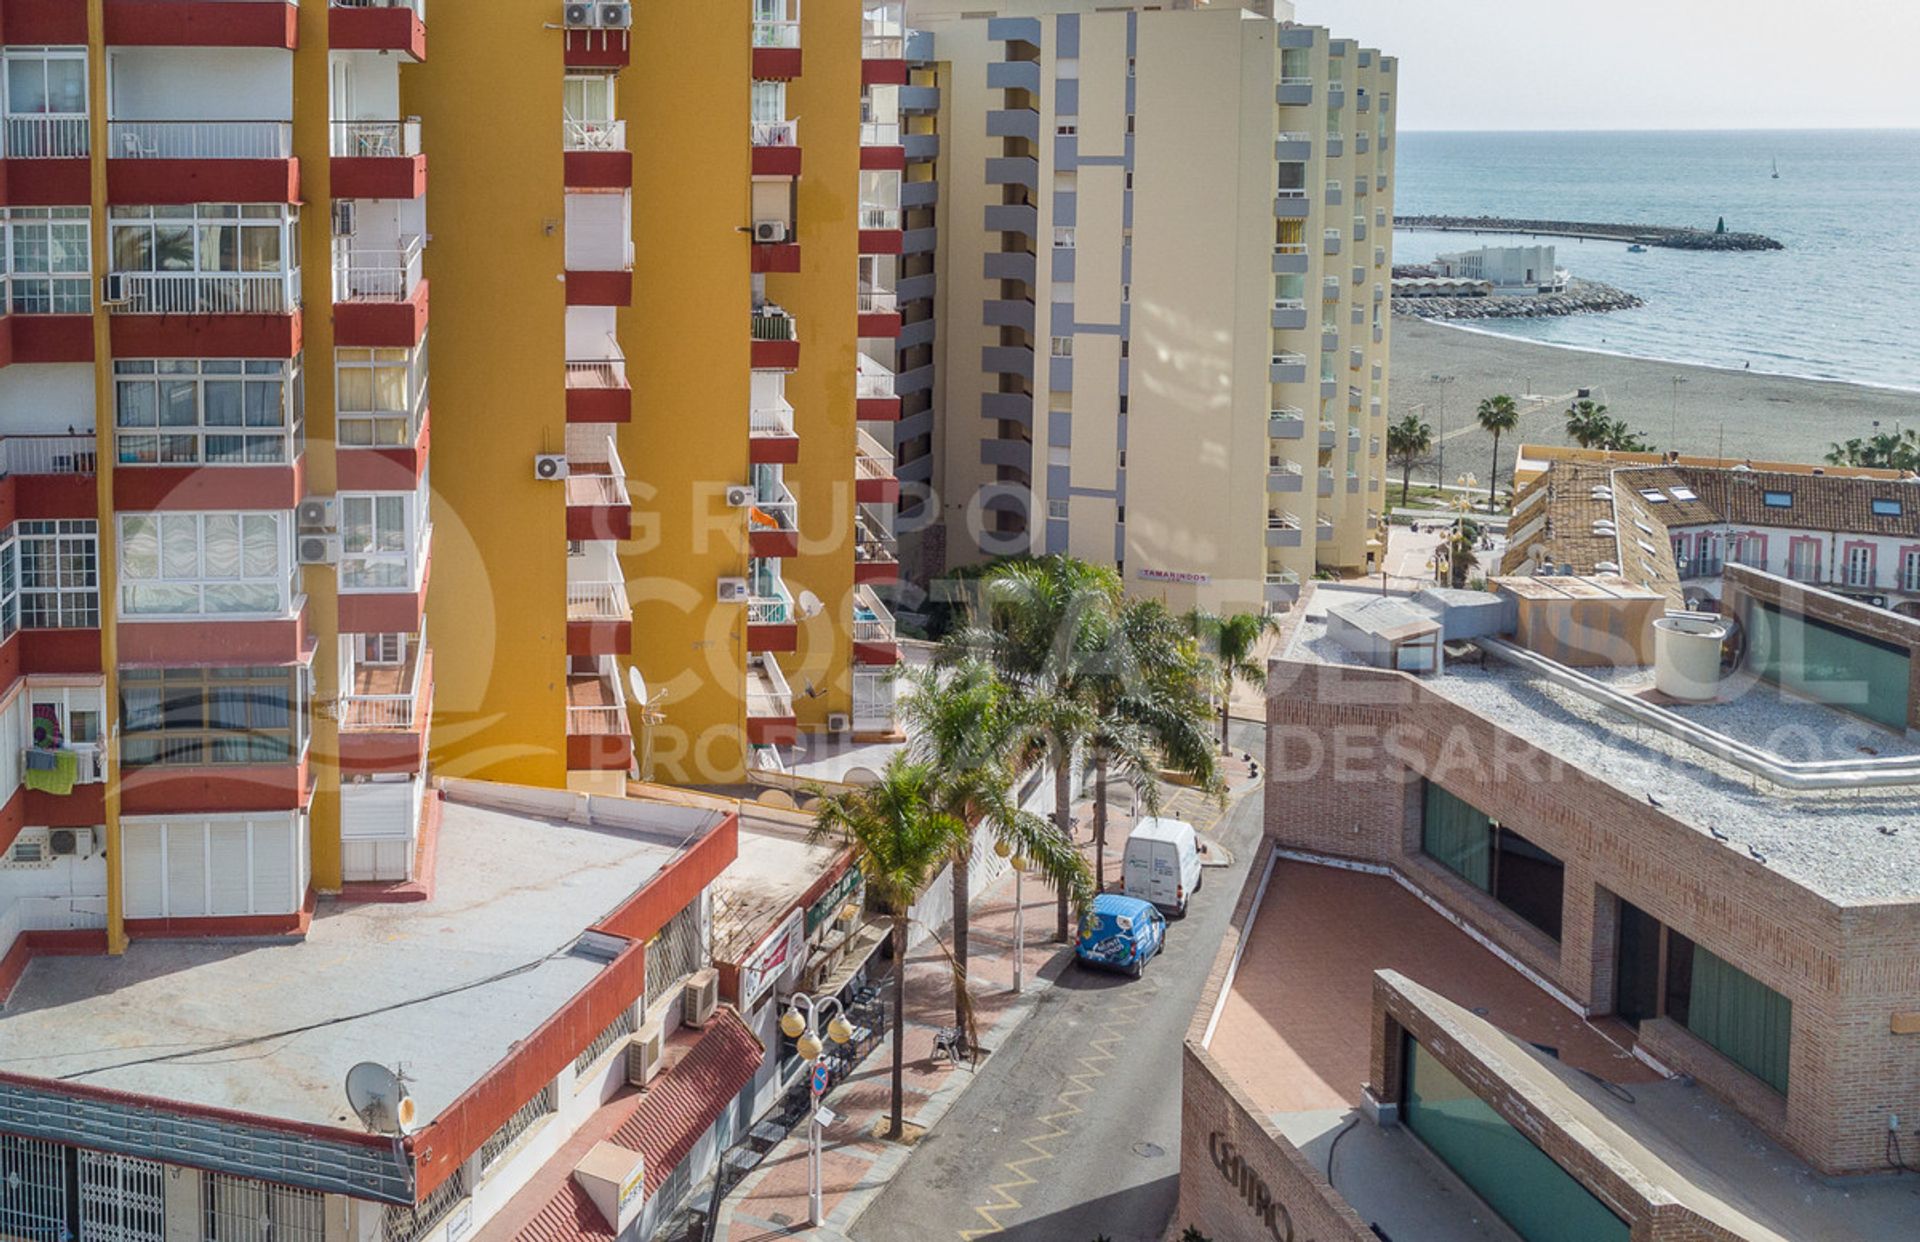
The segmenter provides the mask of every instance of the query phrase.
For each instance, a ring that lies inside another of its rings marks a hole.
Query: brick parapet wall
[[[1748,600],[1763,601],[1792,614],[1802,614],[1907,650],[1909,657],[1908,715],[1907,730],[1920,730],[1920,620],[1737,564],[1728,563],[1723,576],[1722,613],[1743,621]]]

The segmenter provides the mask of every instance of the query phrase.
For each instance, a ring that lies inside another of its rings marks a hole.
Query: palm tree
[[[903,1129],[904,1065],[904,992],[910,907],[968,835],[965,823],[938,807],[938,781],[931,766],[894,755],[875,784],[825,796],[816,811],[812,839],[834,839],[851,848],[852,864],[861,870],[869,898],[890,917],[893,952],[893,1042],[889,1138],[900,1139]]]
[[[1607,406],[1583,398],[1570,406],[1565,414],[1567,434],[1582,448],[1594,448],[1606,437],[1609,427],[1614,423],[1607,415]]]
[[[1890,432],[1877,432],[1865,440],[1854,438],[1842,443],[1832,443],[1825,459],[1830,464],[1915,471],[1920,469],[1920,434],[1909,428]]]
[[[1085,862],[1050,822],[1020,810],[1014,793],[1025,734],[1006,687],[984,661],[967,657],[952,665],[907,672],[911,692],[900,699],[900,712],[910,738],[909,757],[932,768],[936,778],[935,805],[968,827],[965,840],[952,855],[954,999],[956,1026],[969,1026],[966,982],[969,954],[970,866],[975,828],[986,828],[1007,853],[1023,855],[1057,888],[1065,888],[1081,900],[1089,883]]]
[[[1478,524],[1464,517],[1449,534],[1447,545],[1449,552],[1449,586],[1458,590],[1465,586],[1469,572],[1479,564],[1476,549],[1482,533]]]
[[[1408,502],[1411,468],[1416,461],[1432,451],[1434,441],[1432,427],[1413,413],[1408,413],[1402,419],[1387,428],[1387,448],[1389,459],[1401,466],[1403,473],[1403,508]]]
[[[1231,693],[1236,682],[1243,682],[1256,688],[1265,687],[1266,667],[1254,656],[1261,639],[1278,628],[1278,618],[1268,613],[1239,613],[1222,616],[1197,609],[1186,615],[1186,626],[1199,641],[1201,650],[1211,663],[1214,688],[1220,703],[1220,748],[1223,754],[1230,752],[1229,731]],[[1396,428],[1389,428],[1390,437]]]
[[[1493,462],[1490,476],[1488,505],[1490,510],[1494,507],[1499,463],[1499,441],[1502,434],[1518,427],[1519,411],[1513,399],[1509,395],[1501,394],[1482,400],[1477,409],[1476,416],[1479,426],[1493,435]]]
[[[1595,446],[1609,451],[1646,453],[1654,451],[1654,445],[1643,436],[1631,430],[1622,419],[1604,419]]]

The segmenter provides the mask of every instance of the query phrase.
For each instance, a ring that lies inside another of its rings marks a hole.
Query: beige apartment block
[[[975,0],[924,0],[909,4],[908,23],[929,39],[941,89],[935,355],[928,483],[939,507],[909,564],[926,576],[995,555],[1065,553],[1120,566],[1131,592],[1216,608],[1287,607],[1316,570],[1364,571],[1377,551],[1383,492],[1396,60],[1291,19],[1291,6],[1230,5],[1117,8],[1067,0],[982,6]]]

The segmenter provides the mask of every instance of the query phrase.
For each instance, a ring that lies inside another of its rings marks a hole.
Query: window
[[[1055,336],[1050,338],[1050,351],[1052,357],[1070,357],[1072,353],[1073,338],[1069,336]]]
[[[1668,498],[1664,492],[1655,488],[1643,489],[1639,492],[1640,496],[1650,503],[1657,504],[1666,503]]]
[[[120,695],[123,733],[123,762],[127,767],[291,763],[305,750],[307,694],[305,671],[297,666],[224,666],[174,669],[128,668],[121,671]]]
[[[119,359],[114,362],[117,461],[123,465],[268,465],[288,463],[304,449],[304,391],[299,360],[187,359]]]
[[[1888,498],[1873,498],[1870,502],[1871,512],[1874,516],[1889,517],[1898,517],[1903,515],[1903,503],[1900,499]]]
[[[1680,501],[1692,501],[1697,499],[1697,495],[1689,488],[1682,486],[1671,486],[1668,490],[1673,499]]]
[[[1750,666],[1758,677],[1804,697],[1857,714],[1901,733],[1907,728],[1910,657],[1905,648],[1876,640],[1811,617],[1784,611],[1772,605],[1754,601],[1747,608],[1746,622]]]
[[[1557,942],[1561,937],[1564,878],[1564,863],[1437,784],[1424,782],[1421,851],[1470,885],[1486,893]]]
[[[1793,1006],[1790,1000],[1672,929],[1668,929],[1665,1014],[1779,1093],[1788,1091]]]
[[[1048,502],[1048,515],[1050,519],[1066,520],[1069,516],[1069,501],[1065,499],[1056,499],[1050,498]]]
[[[1819,580],[1821,573],[1822,550],[1818,540],[1801,538],[1792,540],[1789,545],[1788,576],[1796,581],[1815,582]]]
[[[570,73],[563,80],[563,113],[571,128],[574,123],[610,123],[615,115],[615,80],[613,74],[599,73]]]
[[[114,272],[222,272],[273,273],[297,269],[298,209],[274,204],[204,204],[175,206],[117,206],[110,209]]]
[[[1127,75],[1129,78],[1136,76],[1136,57],[1129,56],[1127,59]]]
[[[1794,497],[1790,491],[1776,491],[1770,490],[1763,493],[1763,502],[1766,507],[1773,508],[1791,508]]]
[[[95,628],[99,626],[97,522],[91,519],[65,519],[61,520],[24,520],[16,524],[20,624],[26,628]]]
[[[1901,580],[1900,589],[1907,592],[1920,592],[1920,550],[1909,549],[1904,551],[1901,564]]]
[[[91,312],[91,276],[90,209],[82,207],[17,207],[5,210],[5,268],[8,286],[7,309],[14,314],[87,314]]]
[[[203,1242],[322,1242],[325,1236],[324,1197],[321,1193],[225,1174],[208,1172],[203,1183],[204,1229]]]
[[[1075,136],[1077,133],[1077,124],[1058,124],[1056,127],[1056,136]]]
[[[1847,547],[1845,555],[1845,584],[1851,587],[1870,588],[1876,584],[1876,550],[1871,544],[1852,544]]]
[[[634,1006],[629,1006],[618,1014],[613,1021],[580,1052],[574,1061],[574,1071],[576,1075],[583,1073],[608,1052],[622,1039],[637,1030],[636,1011]]]
[[[1754,533],[1738,533],[1730,536],[1731,558],[1734,563],[1756,568],[1764,568],[1766,561],[1766,536]]]
[[[409,590],[417,586],[424,544],[430,532],[427,516],[429,500],[428,482],[423,475],[421,490],[410,493],[344,494],[340,497],[342,550],[340,581],[341,590]]]
[[[85,48],[20,48],[8,48],[4,57],[6,120],[5,151],[12,158],[77,158],[89,154],[87,65]]]
[[[486,1176],[501,1159],[512,1151],[516,1142],[543,1118],[557,1111],[557,1093],[550,1082],[517,1111],[492,1135],[483,1143],[479,1152],[481,1175]]]
[[[418,419],[428,403],[428,356],[425,336],[413,350],[397,348],[336,348],[336,437],[339,447],[403,447],[411,444],[418,432]]]
[[[754,80],[751,89],[751,119],[757,125],[769,125],[783,123],[786,119],[786,86],[784,82],[768,80]]]
[[[1053,247],[1063,249],[1074,248],[1076,244],[1076,234],[1074,226],[1056,226],[1053,231]]]
[[[294,584],[297,574],[290,548],[290,514],[283,512],[240,513],[123,513],[119,515],[121,607],[130,616],[254,613],[276,615],[288,614],[298,593]]]

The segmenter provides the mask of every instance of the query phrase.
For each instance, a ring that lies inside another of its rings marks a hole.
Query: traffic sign
[[[830,1083],[830,1069],[825,1063],[821,1062],[814,1065],[812,1080],[812,1090],[815,1095],[823,1094]]]

